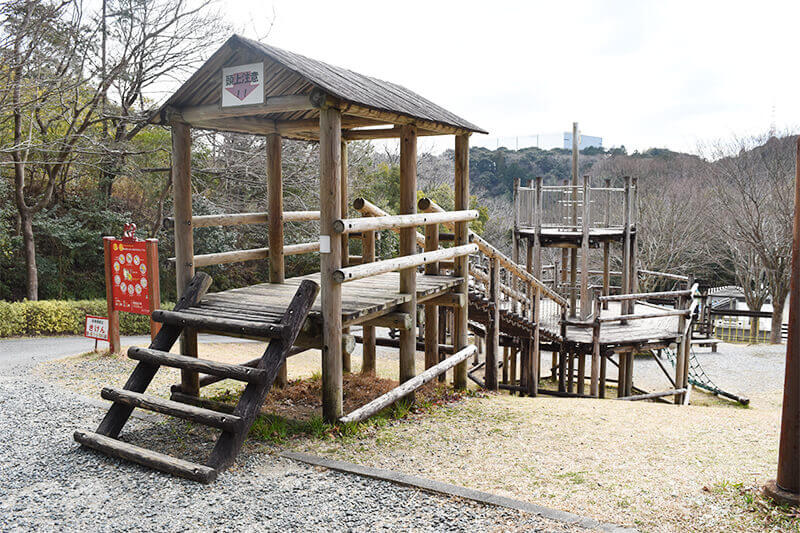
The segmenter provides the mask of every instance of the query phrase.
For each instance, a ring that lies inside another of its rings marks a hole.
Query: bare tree
[[[758,255],[757,270],[763,269],[772,300],[773,310],[772,314],[770,342],[779,343],[781,339],[781,327],[784,308],[789,289],[792,234],[794,159],[795,136],[774,137],[757,136],[748,138],[735,138],[730,141],[716,143],[708,151],[714,162],[709,168],[709,180],[713,188],[720,227],[729,241]]]
[[[189,38],[183,33],[204,22],[200,14],[206,3],[191,8],[182,0],[121,0],[113,17],[118,23],[110,39],[109,54],[99,53],[95,44],[102,27],[97,18],[86,14],[80,0],[14,0],[0,5],[2,32],[0,39],[0,58],[4,68],[0,69],[0,125],[13,133],[2,138],[3,163],[13,167],[14,197],[22,232],[26,272],[26,295],[31,300],[38,299],[38,278],[34,229],[34,215],[53,203],[56,186],[74,178],[73,166],[96,167],[99,128],[109,119],[114,126],[115,136],[127,141],[141,129],[146,102],[143,90],[174,67],[187,66],[187,59],[179,54],[190,52],[183,40]],[[138,102],[139,118],[131,121],[133,107]],[[104,102],[110,93],[119,98],[106,106]],[[102,109],[116,110],[117,114],[109,117]]]

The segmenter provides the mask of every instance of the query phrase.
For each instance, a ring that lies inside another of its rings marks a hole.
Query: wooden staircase
[[[127,356],[139,362],[123,388],[103,388],[101,397],[114,402],[95,432],[77,430],[73,437],[81,445],[162,471],[204,483],[213,482],[219,473],[233,463],[279,371],[291,349],[316,298],[319,288],[315,282],[308,280],[302,282],[279,323],[267,325],[254,325],[244,320],[204,317],[193,314],[189,309],[198,303],[210,286],[211,278],[205,274],[197,273],[172,311],[156,311],[152,318],[164,324],[149,348],[131,347]],[[206,464],[197,464],[127,443],[116,439],[135,407],[188,420],[222,431]],[[238,380],[247,384],[232,414],[143,394],[161,366],[189,370],[221,378]],[[252,328],[258,328],[258,334],[271,339],[262,357],[253,365],[228,364],[168,353],[185,327],[235,333],[250,333]]]

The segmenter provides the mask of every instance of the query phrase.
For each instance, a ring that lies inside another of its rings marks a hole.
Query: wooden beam
[[[323,417],[326,422],[335,423],[343,414],[342,359],[341,341],[342,335],[342,319],[341,284],[334,282],[333,273],[341,267],[341,240],[334,237],[332,225],[335,220],[339,218],[341,211],[341,113],[335,108],[321,108],[320,113],[320,240],[325,241],[320,253],[321,301],[323,321],[322,378]]]
[[[454,366],[461,364],[466,364],[466,360],[476,352],[477,348],[472,344],[458,351],[453,355],[417,376],[413,377],[394,389],[338,420],[342,423],[349,423],[361,421],[371,416],[404,397]]]
[[[466,303],[466,297],[461,293],[446,293],[425,301],[426,304],[448,307],[463,307]]]
[[[469,134],[462,134],[455,137],[454,170],[455,210],[465,210],[469,208]],[[458,308],[454,308],[454,322],[453,345],[458,350],[466,350],[468,345],[468,305]],[[468,299],[469,255],[462,255],[455,258],[455,266],[453,275],[462,279],[456,292],[462,293]],[[465,360],[456,365],[454,372],[454,388],[459,389],[467,389],[467,364]],[[467,222],[456,222],[454,226],[455,242],[456,247],[463,246],[469,242],[469,231]]]
[[[399,370],[399,376],[401,384],[416,376],[415,362],[416,346],[416,278],[417,274],[415,265],[400,270],[400,292],[411,295],[409,301],[399,306],[399,310],[409,315],[411,319],[410,328],[400,331]],[[399,210],[402,215],[414,215],[416,211],[417,169],[417,137],[416,127],[412,125],[403,125],[400,143],[400,197]],[[412,225],[400,228],[399,256],[414,256],[416,252],[415,229]]]
[[[362,368],[361,372],[365,374],[374,374],[376,369],[376,341],[375,328],[370,326],[363,326],[362,330],[363,340],[362,345]],[[362,264],[374,262],[375,258],[375,232],[363,232],[362,237]]]
[[[182,294],[193,277],[195,268],[193,246],[192,207],[191,172],[191,132],[189,126],[182,122],[172,122],[172,172],[174,215],[176,222],[174,230],[176,261],[176,285],[178,293]],[[197,334],[190,327],[182,331],[180,346],[180,353],[187,356],[198,357]],[[199,378],[198,373],[190,370],[181,370],[182,390],[187,394],[197,396],[199,392]]]
[[[267,137],[266,147],[267,153],[267,168],[268,220],[269,264],[269,279],[271,283],[283,283],[285,276],[283,249],[284,245],[283,222],[283,196],[281,160],[281,137],[277,134],[272,134]]]
[[[439,361],[439,331],[438,308],[435,298],[426,302],[424,307],[425,329],[424,337],[425,341],[424,347],[425,355],[425,369],[433,368]],[[424,251],[429,252],[438,250],[439,246],[439,228],[437,224],[425,226],[425,242]],[[439,262],[430,263],[425,266],[425,273],[429,275],[439,275]]]
[[[223,108],[218,104],[214,104],[192,107],[186,107],[179,109],[182,119],[189,124],[210,120],[238,117],[237,118],[259,115],[266,115],[270,114],[313,110],[314,106],[310,95],[282,95],[266,97],[264,103],[244,106],[228,107]]]
[[[338,233],[345,233],[367,231],[377,231],[398,228],[413,228],[417,226],[439,224],[476,220],[480,213],[476,210],[459,211],[405,214],[374,217],[366,217],[338,220],[334,224],[334,230]],[[416,201],[412,210],[416,211]]]
[[[442,249],[429,253],[425,252],[413,255],[403,256],[376,262],[362,264],[336,270],[333,274],[333,279],[339,283],[347,282],[365,278],[388,272],[413,268],[433,262],[467,256],[478,251],[477,245],[467,244],[450,248]]]
[[[401,330],[410,330],[414,324],[413,316],[408,313],[404,312],[392,312],[367,320],[361,324],[374,327],[380,327],[391,328]]]
[[[499,345],[500,327],[500,292],[499,287],[500,283],[499,276],[500,266],[497,258],[490,259],[489,289],[488,294],[490,303],[489,318],[487,328],[486,351],[485,360],[486,364],[485,369],[485,385],[488,390],[497,390],[498,386],[497,363],[499,357],[500,343]]]

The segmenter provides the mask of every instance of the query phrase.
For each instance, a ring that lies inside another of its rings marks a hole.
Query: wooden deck
[[[542,246],[556,247],[580,247],[582,239],[582,232],[579,230],[574,230],[565,228],[547,227],[543,227],[540,233],[540,237]],[[609,242],[621,242],[624,238],[624,228],[591,228],[589,238],[590,246],[594,246],[600,243]],[[517,230],[521,237],[526,238],[533,238],[536,232],[535,228],[521,227]]]
[[[625,326],[618,323],[604,323],[600,330],[600,344],[605,345],[626,345],[671,342],[681,335],[678,332],[678,317],[663,317],[630,321]],[[592,344],[592,327],[567,326],[567,341],[584,344]],[[544,318],[540,326],[545,334],[558,335],[560,325],[558,316],[552,315]],[[620,302],[610,302],[608,310],[602,311],[601,317],[620,316]],[[653,311],[652,307],[639,304],[635,307],[637,312]]]
[[[307,278],[320,283],[320,273],[286,279],[283,284],[274,284],[266,283],[208,294],[198,304],[184,311],[193,314],[252,321],[256,323],[271,323],[279,321],[302,281]],[[393,272],[342,284],[342,318],[344,326],[353,325],[382,315],[392,311],[399,305],[410,300],[410,295],[399,292],[399,273]],[[417,298],[420,303],[450,290],[461,282],[462,278],[417,274]],[[318,323],[322,321],[321,304],[319,296],[309,312],[309,321]]]

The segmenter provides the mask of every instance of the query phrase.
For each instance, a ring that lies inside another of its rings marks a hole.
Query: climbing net
[[[749,404],[749,399],[741,397],[723,390],[716,385],[707,374],[700,363],[694,350],[690,348],[689,374],[688,380],[692,385],[707,391],[713,394],[725,397],[745,405]],[[677,362],[677,358],[674,352],[668,348],[663,348],[662,352],[669,361],[674,369]]]

